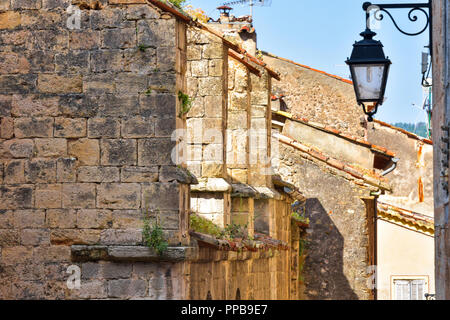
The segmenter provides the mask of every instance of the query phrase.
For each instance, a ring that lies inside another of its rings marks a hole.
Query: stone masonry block
[[[99,164],[100,150],[99,141],[94,139],[81,139],[74,141],[69,141],[68,146],[68,153],[72,156],[78,160],[80,165],[90,166]]]
[[[141,188],[140,184],[132,183],[108,183],[106,184],[102,184],[97,187],[97,205],[99,208],[120,209],[136,209],[140,208],[141,202],[140,196]]]
[[[104,229],[109,228],[112,224],[112,215],[111,211],[107,210],[103,210],[93,209],[89,210],[85,209],[83,210],[79,210],[77,216],[77,227],[84,229]]]
[[[27,9],[40,9],[42,4],[42,2],[41,1],[31,0],[11,0],[11,7],[14,9],[22,9],[20,10]]]
[[[33,140],[27,139],[13,139],[11,140],[7,140],[2,143],[0,141],[0,152],[3,152],[2,157],[6,159],[9,158],[30,158],[33,154],[34,148],[34,144]]]
[[[7,117],[2,117],[4,118],[0,118],[0,138],[3,139],[10,139],[13,137],[14,133],[14,122],[13,118]]]
[[[121,298],[142,297],[146,297],[148,289],[147,288],[147,281],[143,280],[138,280],[122,279],[120,280],[112,280],[108,282],[108,296],[111,298]]]
[[[159,170],[158,166],[154,166],[150,167],[125,167],[121,169],[121,182],[149,183],[153,182],[157,182],[159,177]]]
[[[131,118],[122,120],[122,137],[127,138],[146,138],[154,136],[154,121],[152,118],[140,117],[135,117]]]
[[[88,94],[103,94],[108,93],[110,94],[116,92],[116,84],[114,81],[114,75],[106,73],[106,74],[101,73],[99,74],[92,74],[86,75],[83,79],[83,91]]]
[[[105,94],[100,97],[98,101],[98,117],[129,117],[134,116],[139,114],[139,99],[137,94],[129,95]]]
[[[75,182],[76,180],[76,164],[77,162],[75,158],[61,158],[57,160],[57,181],[60,182]]]
[[[221,95],[223,91],[222,77],[207,77],[205,78],[200,78],[199,81],[198,93],[202,96],[208,96],[215,95],[213,96]]]
[[[0,117],[11,117],[12,101],[12,97],[9,95],[0,95]]]
[[[143,45],[156,48],[165,46],[175,48],[175,20],[140,20],[137,22],[138,34],[137,41],[138,45]]]
[[[158,137],[171,137],[175,131],[176,129],[176,119],[174,118],[170,118],[166,119],[156,119],[155,126],[155,136]]]
[[[97,97],[93,97],[89,95],[70,94],[68,95],[61,95],[59,101],[59,111],[62,115],[73,118],[92,117],[96,116],[99,110],[99,100]]]
[[[80,298],[85,299],[98,299],[107,298],[106,285],[103,281],[97,280],[93,280],[91,281],[82,281],[80,290],[79,295]]]
[[[102,165],[117,165],[121,166],[126,165],[136,165],[136,141],[131,139],[106,139],[101,141],[102,150],[102,154],[101,161]]]
[[[120,121],[113,118],[92,118],[88,120],[88,138],[118,138],[120,135]]]
[[[127,11],[126,18],[129,20],[153,19],[159,19],[160,15],[158,11],[152,7],[145,4],[146,5],[132,5],[128,6]]]
[[[34,193],[33,186],[29,185],[13,186],[9,187],[2,185],[4,186],[0,186],[0,209],[12,209],[29,208],[33,207],[34,203]]]
[[[113,210],[112,216],[113,228],[116,229],[139,229],[143,227],[143,213],[139,210]]]
[[[38,157],[62,157],[67,156],[67,139],[48,138],[50,139],[35,139],[37,154]]]
[[[102,43],[104,48],[115,49],[133,48],[136,47],[136,28],[126,28],[124,29],[106,29],[102,31]]]
[[[142,229],[128,229],[124,230],[118,229],[108,229],[102,231],[101,236],[101,244],[108,245],[137,245],[142,244]]]
[[[25,167],[25,177],[28,182],[33,183],[52,183],[56,182],[56,160],[42,159],[37,158],[26,162]]]
[[[140,98],[141,115],[144,117],[172,118],[174,118],[177,116],[176,111],[176,99],[175,95],[171,94],[154,94],[150,95],[141,95]]]
[[[57,116],[59,112],[58,111],[58,105],[59,99],[57,96],[49,95],[12,95],[12,104],[11,114],[16,117],[44,117]]]
[[[106,279],[113,279],[130,278],[132,273],[133,265],[130,263],[121,263],[107,262],[102,266],[103,270],[103,277]]]
[[[209,61],[207,60],[200,60],[198,61],[193,61],[190,63],[191,67],[191,75],[194,77],[206,77],[209,75],[209,71],[208,69],[209,65]]]
[[[165,72],[170,71],[175,71],[176,63],[176,49],[173,47],[158,47],[157,50],[157,68],[161,71]]]
[[[42,229],[26,229],[21,231],[20,240],[21,244],[25,246],[39,246],[50,245],[50,234],[48,230]]]
[[[143,208],[147,208],[151,210],[179,210],[179,200],[180,192],[179,185],[176,181],[172,183],[155,183],[147,184],[142,186],[142,194]]]
[[[62,207],[62,184],[40,184],[36,186],[36,207],[44,209],[56,209]]]
[[[45,93],[82,93],[82,78],[80,75],[68,76],[60,76],[54,75],[40,74],[38,80],[38,91]]]
[[[120,51],[116,49],[112,49],[110,50],[98,50],[91,53],[91,60],[90,67],[92,72],[97,73],[101,73],[110,71],[111,72],[117,72],[124,71],[124,63],[126,59],[125,55]]]
[[[36,75],[25,74],[27,75],[0,75],[0,94],[13,94],[11,93],[23,94],[31,92],[36,89]],[[0,14],[0,30],[1,28],[1,24],[2,14]]]
[[[59,53],[55,55],[55,71],[59,73],[76,74],[78,75],[83,74],[87,74],[89,71],[89,51],[69,51],[64,53]],[[71,89],[70,92],[81,92],[80,90],[79,83],[80,79],[78,78],[72,79],[70,80],[76,82],[72,85],[77,87],[75,89]],[[68,92],[66,88],[61,88],[62,92]]]
[[[16,138],[25,138],[48,137],[53,137],[53,128],[54,122],[53,118],[16,118],[14,122],[14,132]]]
[[[119,168],[115,167],[88,166],[78,167],[78,182],[94,182],[98,183],[103,182],[118,182],[120,179],[120,173]]]
[[[25,177],[25,161],[23,160],[13,160],[5,163],[4,174],[4,183],[7,184],[22,184],[26,182]]]
[[[114,82],[115,80],[116,91],[121,94],[136,94],[141,93],[146,91],[148,87],[147,76],[142,74],[136,74],[120,73],[115,77]]]
[[[221,42],[217,41],[211,41],[213,42],[204,45],[203,48],[202,57],[205,59],[222,59],[224,54],[223,45]]]
[[[48,209],[47,212],[45,219],[46,219],[46,225],[48,228],[61,229],[72,229],[76,227],[77,215],[76,210],[70,209]]]
[[[86,208],[95,208],[95,184],[85,183],[68,183],[63,185],[62,194],[62,202],[63,208],[77,208],[81,209]]]
[[[101,43],[100,36],[100,31],[90,30],[74,30],[69,33],[69,46],[71,50],[90,50],[99,48]]]
[[[55,128],[54,133],[55,137],[68,138],[81,138],[86,136],[86,119],[82,118],[73,119],[69,118],[56,118],[54,126]]]
[[[50,231],[50,241],[52,245],[69,246],[74,244],[83,245],[94,245],[100,243],[100,238],[101,230],[87,229],[54,229]]]
[[[169,165],[173,164],[172,159],[172,152],[174,149],[176,144],[169,138],[153,138],[149,139],[145,139],[139,140],[138,147],[138,164],[141,166],[164,165]]]
[[[16,229],[21,229],[30,228],[37,229],[45,227],[45,210],[16,210],[14,213],[14,225]]]

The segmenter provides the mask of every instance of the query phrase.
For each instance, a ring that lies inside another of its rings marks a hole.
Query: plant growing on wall
[[[172,4],[176,7],[180,9],[182,9],[183,4],[187,1],[185,0],[166,0]]]
[[[158,210],[155,221],[152,224],[150,217],[150,212],[148,211],[144,213],[144,219],[143,217],[144,224],[143,231],[143,237],[145,245],[157,251],[158,254],[161,255],[166,251],[168,247],[168,243],[165,238],[159,217],[159,210]]]
[[[310,222],[309,218],[306,217],[306,207],[305,209],[306,204],[305,202],[301,203],[297,202],[292,205],[293,212],[292,214],[292,218],[300,222],[307,224],[311,223]]]
[[[181,104],[179,116],[179,118],[181,118],[190,111],[193,101],[187,94],[185,94],[181,91],[179,91],[178,94],[178,98]]]
[[[187,13],[191,16],[194,21],[199,21],[203,23],[207,23],[209,19],[204,10],[200,9],[201,8],[194,9],[192,5],[189,5],[184,8],[186,12]]]
[[[196,232],[202,233],[214,236],[217,238],[219,238],[223,232],[221,228],[216,225],[211,221],[207,219],[195,214],[191,214],[190,217],[190,228]]]
[[[247,229],[247,225],[243,226],[233,223],[229,224],[223,229],[218,226],[211,221],[196,214],[190,214],[190,229],[197,232],[210,235],[220,239],[232,240],[237,238],[246,239],[250,239],[248,235]]]

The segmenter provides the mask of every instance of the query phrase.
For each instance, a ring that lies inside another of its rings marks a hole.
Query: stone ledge
[[[194,192],[200,193],[205,192],[226,193],[231,192],[232,188],[230,184],[225,180],[221,178],[208,178],[206,179],[199,179],[198,184],[194,185],[191,185],[191,191]]]
[[[100,261],[110,261],[145,262],[178,262],[189,261],[197,258],[199,249],[191,247],[169,247],[167,251],[160,255],[153,249],[143,246],[99,246],[73,245],[71,248],[71,256],[73,261],[77,262]]]

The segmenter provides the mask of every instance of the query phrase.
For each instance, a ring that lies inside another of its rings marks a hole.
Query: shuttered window
[[[426,286],[425,280],[394,280],[394,284],[396,296],[396,300],[425,300],[425,284]]]

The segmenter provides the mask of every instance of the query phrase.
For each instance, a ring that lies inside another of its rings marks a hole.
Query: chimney
[[[230,21],[230,11],[233,10],[231,7],[225,5],[217,8],[220,12],[220,23],[229,23]]]

